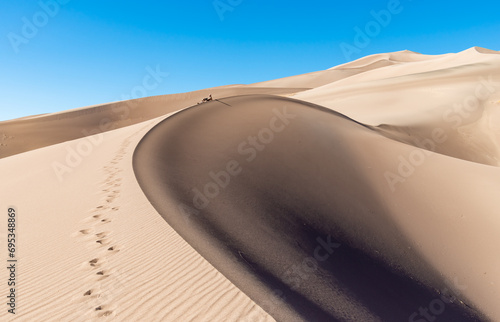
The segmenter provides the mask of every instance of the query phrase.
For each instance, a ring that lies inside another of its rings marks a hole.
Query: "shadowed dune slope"
[[[140,185],[151,203],[173,228],[221,272],[275,318],[281,321],[331,321],[340,320],[363,321],[407,321],[418,309],[444,296],[440,274],[393,220],[399,214],[389,211],[388,203],[367,179],[367,166],[378,174],[383,173],[383,165],[366,157],[363,164],[356,156],[354,147],[385,143],[390,145],[388,149],[405,147],[340,114],[319,106],[295,100],[265,95],[252,95],[228,98],[187,109],[165,120],[146,135],[137,148],[134,157],[134,170]],[[475,321],[481,318],[463,293],[459,300],[450,301],[438,318],[444,321]]]
[[[88,107],[56,113],[24,118],[8,121],[0,122],[0,158],[6,157],[36,149],[116,129],[135,124],[155,118],[195,104],[211,93],[215,99],[237,95],[254,94],[285,94],[294,93],[305,90],[304,88],[268,88],[237,86],[227,86],[177,94],[165,95],[111,103]]]

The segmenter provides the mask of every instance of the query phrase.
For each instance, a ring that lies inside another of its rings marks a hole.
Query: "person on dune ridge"
[[[213,100],[211,93],[208,97],[204,98],[203,99],[202,101],[197,104],[199,104],[211,101]]]

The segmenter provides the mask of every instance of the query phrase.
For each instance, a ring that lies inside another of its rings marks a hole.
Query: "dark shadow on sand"
[[[185,110],[162,122],[144,137],[134,154],[134,169],[140,185],[152,204],[169,224],[204,257],[238,287],[279,321],[407,321],[411,315],[441,296],[437,291],[444,285],[429,285],[428,281],[439,280],[439,274],[409,247],[409,243],[388,216],[383,205],[356,167],[356,160],[351,160],[349,134],[371,129],[342,115],[318,106],[290,99],[264,95],[251,95],[218,100]],[[456,301],[445,306],[445,310],[437,317],[439,321],[480,321],[480,314]],[[215,183],[219,191],[211,184],[213,198],[205,197],[209,201],[202,209],[192,199],[210,183]],[[235,162],[242,171],[220,184],[214,179]],[[255,153],[250,152],[249,138],[263,132],[268,136],[261,150],[255,146]],[[409,272],[413,267],[427,279],[420,280]],[[273,128],[282,130],[271,135],[262,129]],[[336,249],[323,246],[327,245],[340,244]],[[386,250],[373,245],[390,245]],[[377,257],[377,251],[390,255]],[[286,112],[296,117],[286,119]]]

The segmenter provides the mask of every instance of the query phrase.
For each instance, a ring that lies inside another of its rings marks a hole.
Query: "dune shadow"
[[[373,131],[369,127],[323,107],[287,98],[265,95],[251,95],[227,98],[187,109],[162,122],[145,136],[137,148],[134,157],[134,170],[139,183],[149,200],[167,222],[208,261],[278,321],[407,321],[415,312],[420,319],[419,307],[425,308],[443,297],[439,292],[442,286],[428,282],[439,280],[439,273],[409,247],[410,243],[387,214],[384,203],[370,187],[350,152],[350,144],[361,144],[354,139],[359,132]],[[459,301],[449,301],[439,314],[431,310],[442,321],[480,321],[481,315]]]

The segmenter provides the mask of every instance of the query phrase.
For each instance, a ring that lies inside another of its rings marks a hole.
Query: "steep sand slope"
[[[295,95],[296,98],[325,106],[349,116],[361,122],[373,125],[380,125],[380,131],[399,141],[447,155],[466,160],[496,166],[500,165],[500,131],[498,125],[500,121],[500,54],[496,52],[489,53],[483,49],[473,48],[457,54],[438,56],[431,60],[417,61],[370,71],[327,85]]]
[[[216,320],[239,321],[273,321],[269,316],[207,262],[172,229],[157,213],[144,196],[135,179],[132,168],[132,157],[135,147],[144,134],[161,119],[157,119],[93,137],[75,140],[0,160],[0,176],[2,180],[2,195],[0,209],[5,212],[8,206],[16,206],[18,213],[18,308],[15,320],[4,308],[0,312],[0,321],[211,321]],[[69,154],[75,166],[59,180],[52,167],[53,162],[65,164]],[[80,155],[80,163],[75,155],[68,152],[82,150],[89,142],[92,147],[87,155]],[[2,243],[6,240],[7,220],[2,220],[0,224]],[[0,276],[1,281],[7,281],[8,270],[2,268]]]
[[[419,117],[429,120],[428,114],[441,116],[444,108],[453,108],[453,103],[460,104],[469,95],[474,95],[477,87],[484,87],[478,98],[485,96],[491,91],[498,92],[499,81],[500,54],[483,54],[476,48],[472,48],[458,54],[440,55],[424,61],[409,62],[368,71],[342,80],[296,94],[295,98],[308,101],[328,107],[355,118],[360,121],[374,125],[387,123],[392,124],[405,123],[408,119],[412,121]]]
[[[372,129],[321,107],[290,99],[258,95],[229,98],[186,110],[165,121],[148,133],[136,150],[134,166],[139,182],[153,205],[174,229],[217,268],[278,320],[304,320],[405,321],[421,306],[433,305],[445,294],[459,298],[438,311],[441,319],[453,321],[479,320],[482,314],[498,318],[500,313],[495,303],[500,294],[498,270],[500,261],[491,245],[500,245],[500,221],[496,216],[496,197],[500,188],[500,169],[459,160],[433,153],[427,156],[420,150],[384,137]],[[418,152],[426,158],[412,176],[397,184],[387,181],[386,174],[398,167],[399,155],[412,157]],[[469,244],[460,243],[465,238]]]

